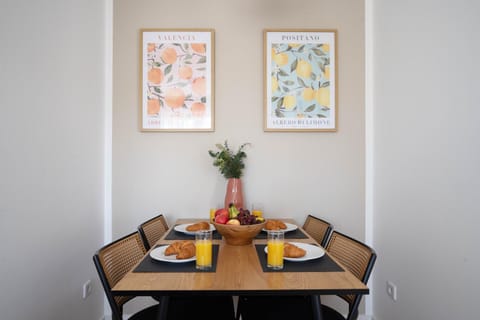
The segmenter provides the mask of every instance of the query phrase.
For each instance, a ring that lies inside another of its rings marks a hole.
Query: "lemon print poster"
[[[336,31],[283,31],[265,30],[264,34],[265,54],[265,115],[264,130],[269,131],[295,130],[306,131],[336,131],[336,48],[335,43]]]
[[[141,89],[141,126],[143,131],[158,131],[162,130],[171,131],[191,130],[196,131],[213,131],[213,71],[213,30],[142,30],[141,47],[142,84]]]

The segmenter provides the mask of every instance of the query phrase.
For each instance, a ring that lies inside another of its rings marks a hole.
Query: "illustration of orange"
[[[147,51],[149,52],[153,52],[155,49],[155,43],[148,43],[147,47]]]
[[[157,68],[152,68],[152,69],[148,71],[148,81],[153,83],[156,84],[160,84],[163,80],[163,73],[161,69]]]
[[[191,105],[191,111],[194,116],[203,116],[206,110],[206,107],[204,103],[198,102],[196,102]]]
[[[199,77],[201,78],[196,78],[193,80],[192,87],[192,91],[196,94],[200,96],[205,96],[206,92],[206,81],[205,77]]]
[[[177,53],[175,49],[171,47],[167,48],[162,52],[162,53],[161,57],[164,62],[168,64],[172,64],[176,62],[177,58]]]
[[[149,99],[147,102],[147,114],[150,115],[155,115],[159,113],[160,111],[160,104],[158,99]]]
[[[194,52],[202,54],[206,52],[206,47],[205,43],[193,43],[192,42],[191,47]]]
[[[187,80],[191,78],[193,73],[192,68],[188,66],[183,66],[179,68],[179,76],[182,80],[183,79]]]
[[[167,89],[165,96],[165,102],[169,107],[174,108],[178,108],[183,106],[185,99],[185,95],[182,89],[175,87]]]

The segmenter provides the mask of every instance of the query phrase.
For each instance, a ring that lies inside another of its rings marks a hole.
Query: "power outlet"
[[[386,290],[387,294],[393,301],[397,301],[397,287],[393,282],[387,281],[386,286]]]
[[[82,293],[82,298],[85,299],[91,294],[93,289],[92,287],[91,280],[89,280],[84,283]]]

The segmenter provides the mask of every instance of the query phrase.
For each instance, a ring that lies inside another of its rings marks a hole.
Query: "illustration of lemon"
[[[311,64],[308,62],[304,60],[299,60],[297,64],[296,71],[299,76],[305,78],[309,78],[311,74],[312,68]]]
[[[315,93],[315,98],[317,102],[321,105],[325,107],[330,107],[330,92],[329,87],[320,87]]]
[[[271,82],[272,93],[277,91],[278,89],[278,80],[274,77],[272,77]]]
[[[326,53],[328,53],[330,51],[330,47],[329,44],[322,44],[322,50]]]
[[[284,107],[289,110],[293,109],[293,108],[296,104],[296,100],[295,96],[289,95],[284,97],[283,104]]]
[[[303,93],[302,91],[302,96],[305,101],[310,101],[314,99],[314,95],[315,93],[313,89],[311,88],[304,88]]]
[[[325,66],[324,77],[327,80],[331,79],[330,78],[330,68],[329,66]]]
[[[275,54],[273,57],[274,62],[279,66],[283,66],[287,64],[288,62],[288,54],[284,53],[278,53],[280,54]]]

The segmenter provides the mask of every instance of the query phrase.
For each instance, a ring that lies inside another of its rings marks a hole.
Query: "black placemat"
[[[308,236],[300,229],[298,228],[292,231],[284,233],[284,238],[287,239],[308,239]],[[254,238],[257,239],[267,239],[267,232],[263,231],[262,231]]]
[[[175,231],[173,227],[164,239],[165,240],[193,240],[195,239],[195,235],[191,235],[181,232]],[[222,237],[216,230],[212,232],[212,239],[216,240],[220,240],[223,238]]]
[[[267,268],[267,255],[264,250],[266,245],[255,245],[256,249],[262,268],[264,272],[343,272],[344,270],[334,261],[326,254],[320,258],[306,261],[295,262],[284,260],[284,268],[281,270],[274,270]]]
[[[143,259],[139,265],[135,268],[133,272],[178,272],[182,273],[191,272],[216,272],[217,257],[218,258],[219,245],[212,245],[212,268],[209,270],[196,270],[196,260],[183,263],[175,263],[159,261],[152,258],[147,254]],[[161,246],[163,245],[159,245],[154,248]]]

